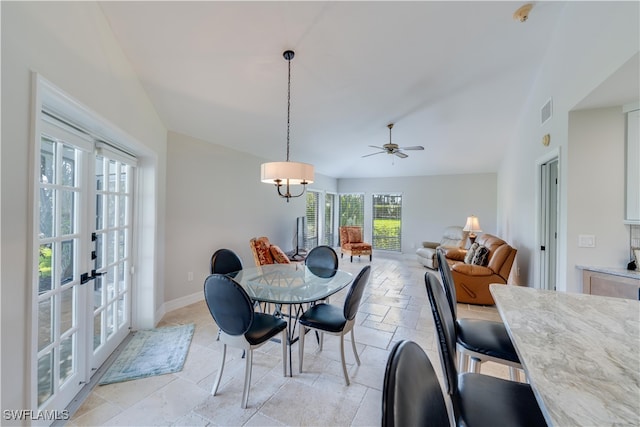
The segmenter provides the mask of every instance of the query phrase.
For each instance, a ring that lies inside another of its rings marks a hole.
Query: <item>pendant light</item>
[[[313,183],[314,177],[314,168],[311,164],[289,161],[290,143],[290,128],[291,84],[291,61],[294,56],[294,51],[288,50],[283,53],[284,58],[288,63],[288,83],[287,106],[287,128],[286,151],[286,162],[275,162],[263,163],[261,166],[261,180],[263,183],[274,184],[280,197],[285,198],[288,203],[291,198],[303,196],[307,184]],[[302,189],[295,195],[291,193],[291,186],[301,185]],[[284,186],[284,193],[282,188]]]

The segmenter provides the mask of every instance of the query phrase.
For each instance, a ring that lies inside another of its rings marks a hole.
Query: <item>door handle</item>
[[[95,279],[96,278],[105,274],[104,272],[98,272],[94,269],[90,271],[92,272],[90,276],[89,273],[82,273],[80,279],[80,284],[85,284],[90,281]]]

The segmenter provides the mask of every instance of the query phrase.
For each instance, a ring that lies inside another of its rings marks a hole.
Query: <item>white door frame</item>
[[[138,198],[134,205],[135,216],[133,225],[136,231],[132,242],[134,266],[137,259],[149,260],[132,274],[132,307],[131,320],[133,328],[153,328],[162,313],[156,308],[158,304],[157,295],[162,293],[163,286],[159,281],[162,277],[157,267],[157,261],[163,252],[158,248],[161,243],[157,232],[158,220],[158,154],[95,113],[62,91],[35,71],[32,75],[32,88],[31,145],[32,149],[29,176],[30,188],[32,192],[38,185],[35,168],[39,167],[39,153],[34,152],[40,137],[39,127],[43,106],[63,117],[72,117],[76,123],[95,136],[117,142],[139,159],[137,189]],[[29,405],[33,409],[37,409],[37,366],[29,363],[30,368],[25,372]],[[37,241],[39,227],[35,223],[36,210],[38,206],[37,194],[32,194],[30,198],[31,226],[28,232],[29,242]],[[25,315],[29,331],[33,331],[33,308],[31,302]],[[31,244],[29,259],[37,259],[39,252],[32,249],[37,247]],[[32,286],[29,286],[27,293],[30,302],[34,298]],[[89,364],[85,368],[85,381],[90,377]],[[27,342],[32,343],[35,337],[28,337]],[[33,283],[34,278],[31,273],[29,283]],[[29,358],[34,349],[29,347]]]

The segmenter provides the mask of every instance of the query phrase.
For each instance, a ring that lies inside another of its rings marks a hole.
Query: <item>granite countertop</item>
[[[635,300],[543,290],[525,287],[491,284],[490,289],[498,309],[516,349],[537,399],[550,426],[587,426],[640,425],[640,302]]]
[[[575,266],[579,269],[608,274],[640,280],[640,271],[636,270],[627,270],[626,268],[616,267],[587,266],[580,265]]]

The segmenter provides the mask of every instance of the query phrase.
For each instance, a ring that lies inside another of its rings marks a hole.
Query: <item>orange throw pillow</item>
[[[273,258],[276,263],[288,264],[290,261],[286,254],[276,245],[273,245],[270,247],[270,251]]]
[[[273,263],[273,258],[271,254],[270,250],[264,238],[259,238],[254,240],[254,246],[257,257],[259,261],[259,265],[265,265]]]

